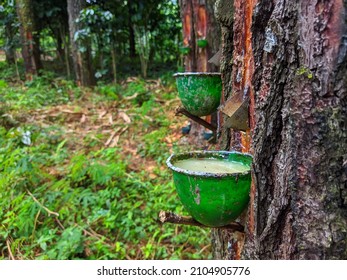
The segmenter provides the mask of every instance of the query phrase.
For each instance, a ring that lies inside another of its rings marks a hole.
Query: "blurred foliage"
[[[144,56],[143,50],[146,50],[146,59],[148,66],[148,76],[153,78],[153,73],[156,73],[158,68],[169,66],[171,70],[176,70],[179,60],[176,59],[179,55],[178,46],[181,39],[181,23],[177,1],[165,0],[137,1],[130,0],[126,1],[89,0],[86,8],[81,11],[78,21],[80,28],[74,35],[75,40],[92,42],[92,59],[96,79],[104,81],[111,81],[114,76],[112,68],[116,64],[120,72],[118,76],[141,75],[141,62]],[[69,34],[67,2],[56,0],[52,1],[32,0],[34,8],[35,22],[40,39],[41,60],[43,58],[45,68],[55,71],[60,74],[67,75],[66,63],[70,63],[70,70],[73,70],[69,49]],[[15,4],[14,0],[1,0],[0,8],[0,49],[7,51],[11,49],[12,51],[16,50],[19,56],[21,45]],[[48,64],[54,60],[54,70]],[[139,30],[137,38],[135,30]],[[83,44],[79,44],[83,52]],[[149,39],[144,42],[143,38]]]

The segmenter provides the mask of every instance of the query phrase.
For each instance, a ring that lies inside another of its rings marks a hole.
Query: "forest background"
[[[177,198],[165,160],[171,153],[189,149],[189,139],[180,132],[184,118],[175,116],[173,108],[179,104],[172,73],[183,70],[181,23],[177,1],[160,0],[132,1],[69,1],[8,0],[0,2],[0,163],[0,259],[192,259],[211,258],[209,232],[201,228],[163,225],[158,222],[158,212],[163,210],[186,213]]]

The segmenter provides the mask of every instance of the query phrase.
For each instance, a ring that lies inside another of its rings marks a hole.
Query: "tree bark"
[[[70,56],[69,45],[70,47],[69,40],[69,36],[67,36],[67,32],[66,28],[61,28],[63,27],[59,28],[60,32],[60,36],[62,41],[63,41],[63,47],[64,55],[63,55],[66,72],[67,78],[69,79],[71,78],[70,61]]]
[[[117,68],[116,51],[116,47],[114,43],[112,45],[111,51],[112,65],[113,81],[115,83],[117,83]]]
[[[95,80],[92,66],[91,51],[90,41],[85,39],[83,43],[75,40],[75,34],[80,30],[80,24],[75,21],[79,16],[80,11],[86,6],[86,2],[82,0],[67,0],[68,8],[69,23],[70,41],[75,74],[77,84],[81,86],[91,86],[95,85]],[[81,47],[85,48],[82,52]]]
[[[253,78],[256,98],[255,125],[253,138],[256,191],[254,211],[250,213],[250,217],[254,216],[254,226],[249,228],[248,239],[254,241],[246,243],[244,254],[246,258],[277,259],[347,259],[347,180],[346,176],[347,158],[347,90],[346,68],[347,62],[346,49],[346,1],[300,1],[294,2],[281,0],[270,6],[266,1],[259,1],[254,14],[253,35],[254,55],[256,70]]]
[[[232,91],[233,85],[233,74],[234,68],[233,57],[237,56],[234,52],[234,32],[233,28],[234,24],[234,1],[228,0],[219,0],[216,4],[216,17],[221,27],[221,37],[222,41],[221,46],[221,54],[220,69],[223,85],[222,105],[235,93]],[[245,237],[244,231],[235,231],[224,229],[213,229],[211,235],[212,239],[213,255],[214,259],[240,259]],[[220,135],[218,146],[220,150],[233,150],[242,152],[249,152],[248,148],[245,150],[242,144],[242,140],[244,133],[230,129],[224,126],[225,120],[225,116],[221,114],[219,119]],[[245,224],[245,213],[238,220],[240,223]],[[238,33],[235,36],[238,41],[243,38],[242,34]],[[240,22],[244,15],[239,15]],[[247,147],[250,145],[243,145]]]
[[[13,41],[15,33],[15,31],[13,27],[12,26],[13,22],[9,20],[5,22],[5,29],[6,43],[5,48],[6,62],[9,64],[15,64],[15,57],[16,59],[15,53],[15,49],[13,45]]]
[[[239,91],[248,92],[251,97],[250,112],[252,132],[253,176],[248,213],[244,220],[246,231],[238,236],[225,230],[217,230],[214,234],[214,254],[216,258],[229,259],[241,257],[247,259],[347,259],[347,93],[347,81],[346,76],[347,54],[346,2],[341,0],[333,1],[296,1],[234,0],[234,37],[231,41],[230,31],[223,30],[224,46],[222,55],[225,64],[232,44],[233,48],[233,72],[227,71],[223,76],[224,90],[228,91],[232,85],[232,95]],[[222,147],[233,149],[228,140],[220,143]],[[224,129],[225,138],[230,140],[230,132]],[[233,78],[230,84],[230,74]]]
[[[191,72],[213,72],[219,70],[216,66],[208,63],[208,59],[212,57],[219,49],[221,40],[220,39],[220,28],[214,16],[214,5],[217,0],[180,0],[179,2],[182,21],[183,23],[183,45],[190,47],[190,52],[185,57],[185,70]],[[207,40],[207,47],[199,47],[197,43],[198,39],[203,39]]]
[[[50,30],[52,30],[52,34],[54,35],[56,43],[56,53],[59,60],[63,65],[64,61],[64,47],[63,45],[64,41],[64,37],[65,35],[61,27],[58,28],[60,29],[53,30],[53,28]]]
[[[135,38],[135,34],[133,26],[133,23],[131,18],[134,13],[134,11],[132,5],[132,0],[128,0],[127,2],[128,12],[128,20],[129,42],[129,55],[131,58],[135,58],[136,56],[136,51]]]
[[[17,13],[20,24],[20,31],[22,47],[22,54],[24,61],[26,75],[26,79],[32,79],[32,75],[37,75],[42,66],[40,58],[39,39],[39,35],[36,28],[33,10],[33,4],[31,0],[17,0]]]

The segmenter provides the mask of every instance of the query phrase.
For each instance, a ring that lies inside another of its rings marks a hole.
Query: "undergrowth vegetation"
[[[81,89],[74,86],[72,82],[61,79],[46,71],[30,82],[19,82],[12,79],[9,70],[0,65],[1,71],[6,71],[0,83],[0,259],[210,259],[209,231],[195,227],[171,225],[161,225],[158,221],[158,212],[164,210],[186,214],[177,197],[170,172],[164,162],[173,151],[179,151],[190,148],[179,144],[181,136],[180,125],[184,120],[174,116],[174,109],[178,104],[174,85],[169,78],[145,81],[135,78],[129,79],[120,84],[99,84],[95,89]]]

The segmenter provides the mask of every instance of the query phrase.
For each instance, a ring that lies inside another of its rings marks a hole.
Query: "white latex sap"
[[[241,163],[233,161],[229,161],[211,158],[192,158],[178,161],[174,163],[174,166],[183,169],[191,171],[211,173],[217,174],[220,173],[240,173],[245,172],[250,170],[250,167]]]

